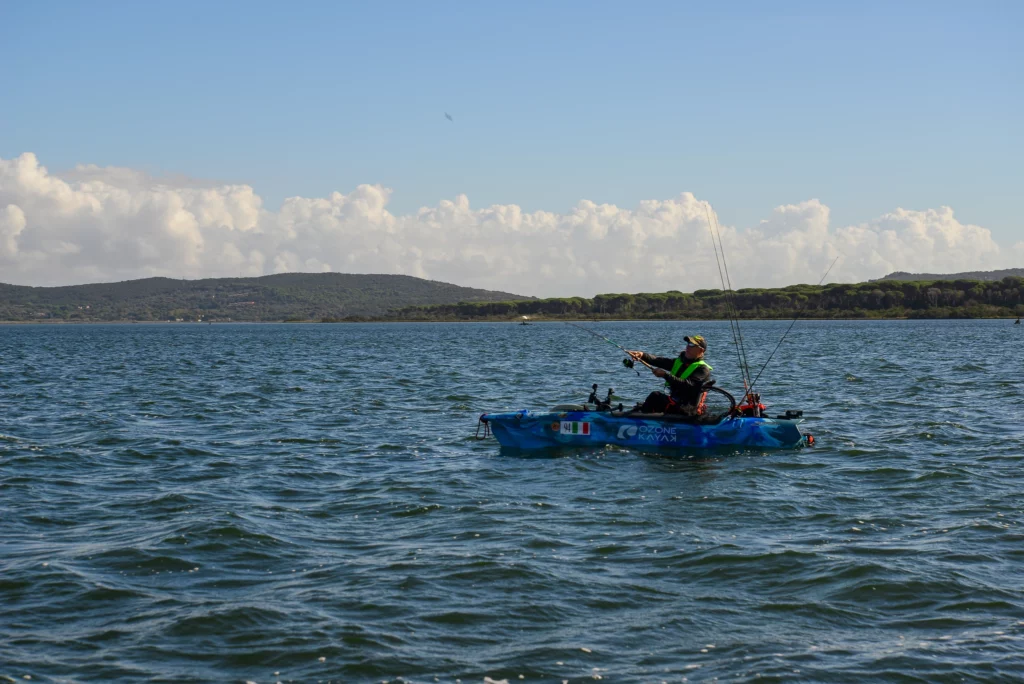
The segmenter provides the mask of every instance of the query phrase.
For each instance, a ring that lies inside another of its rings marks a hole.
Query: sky
[[[47,285],[161,275],[186,278],[299,270],[401,273],[527,294],[559,296],[623,289],[686,290],[709,286],[707,215],[720,222],[735,284],[763,286],[816,281],[836,255],[835,280],[860,280],[890,271],[1024,267],[1024,222],[1021,218],[1024,147],[1024,2],[650,2],[634,8],[618,3],[259,3],[0,2],[0,145],[0,282]]]

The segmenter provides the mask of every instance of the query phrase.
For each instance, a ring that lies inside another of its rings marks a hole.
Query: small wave
[[[477,582],[489,582],[512,581],[533,578],[537,576],[536,571],[525,566],[513,565],[507,565],[491,561],[476,561],[458,567],[445,575],[445,581],[466,580]]]
[[[93,558],[100,566],[137,573],[138,571],[171,572],[185,572],[193,570],[198,566],[194,560],[164,554],[136,548],[129,548],[125,549],[113,549],[98,554]]]
[[[43,526],[70,527],[74,527],[80,524],[77,520],[56,517],[44,515],[31,515],[26,518],[26,521],[33,524]]]
[[[198,539],[214,539],[245,540],[252,542],[258,542],[262,544],[283,544],[281,540],[269,534],[253,532],[234,525],[221,525],[191,532],[192,537]]]
[[[79,594],[75,598],[76,601],[80,601],[86,604],[91,603],[105,604],[120,601],[132,600],[151,597],[146,593],[135,589],[120,587],[113,587],[98,585],[90,589]]]
[[[913,609],[922,610],[938,607],[941,596],[948,596],[950,592],[959,593],[963,590],[960,585],[944,581],[927,581],[910,579],[902,581],[877,577],[859,581],[843,587],[838,587],[830,593],[830,599],[856,603],[865,601],[870,602],[886,602],[892,605],[898,605],[901,610]]]
[[[923,482],[947,480],[965,480],[967,479],[963,473],[940,470],[936,470],[919,475],[913,478],[913,482]]]
[[[437,504],[431,504],[392,513],[391,516],[398,518],[404,518],[422,516],[436,511],[443,510],[444,506]]]
[[[499,618],[492,614],[464,611],[448,611],[444,612],[422,615],[418,618],[425,622],[444,625],[480,625],[494,622]]]
[[[166,631],[166,635],[175,637],[216,636],[250,630],[265,630],[276,624],[283,625],[289,624],[292,618],[285,613],[266,607],[247,605],[206,611],[205,612],[195,611],[193,615],[177,619]]]

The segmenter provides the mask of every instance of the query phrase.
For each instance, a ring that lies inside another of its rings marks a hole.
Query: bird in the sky
[[[451,115],[446,112],[445,111],[445,116],[449,121],[454,122],[453,118]]]

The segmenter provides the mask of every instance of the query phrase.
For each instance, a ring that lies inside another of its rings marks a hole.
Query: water
[[[582,400],[592,382],[639,399],[658,384],[621,367],[616,349],[563,324],[217,325],[1,326],[0,335],[0,676],[37,681],[485,681],[710,681],[1018,681],[1024,669],[1024,410],[1024,331],[1006,321],[799,322],[769,370],[762,390],[774,409],[804,408],[818,447],[786,452],[738,451],[684,459],[611,448],[526,456],[471,439],[479,412]],[[686,333],[706,334],[719,383],[736,388],[737,366],[726,323],[594,323],[595,328],[628,346],[673,354]],[[745,323],[752,364],[764,358],[788,323]]]

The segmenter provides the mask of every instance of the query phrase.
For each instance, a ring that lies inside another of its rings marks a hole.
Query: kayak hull
[[[767,448],[795,448],[805,443],[805,437],[798,428],[799,420],[775,418],[730,417],[713,424],[702,424],[658,416],[638,416],[618,413],[591,411],[556,411],[540,412],[522,410],[513,412],[483,414],[480,420],[488,425],[501,446],[522,449],[540,449],[556,447],[596,447],[609,444],[632,448],[681,449],[703,449],[728,446]]]

